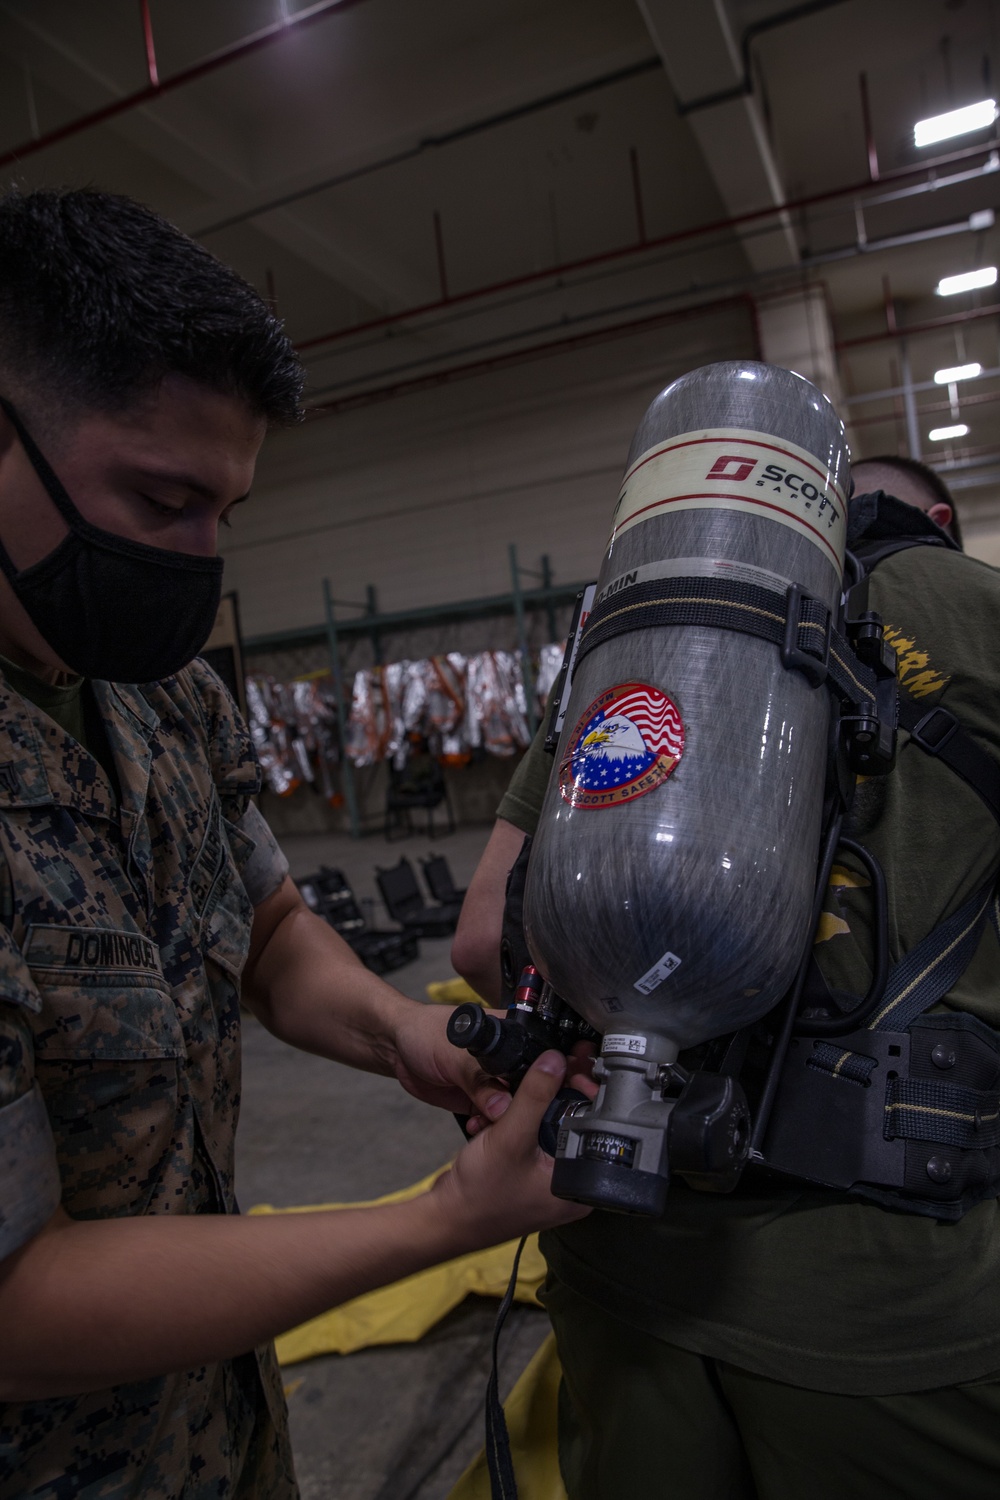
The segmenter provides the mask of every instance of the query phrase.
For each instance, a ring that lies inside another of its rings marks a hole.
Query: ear
[[[943,502],[938,502],[927,508],[927,516],[943,529],[947,530],[953,518],[953,511],[951,506]]]

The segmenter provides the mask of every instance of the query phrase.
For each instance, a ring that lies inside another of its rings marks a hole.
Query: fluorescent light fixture
[[[924,147],[946,139],[984,129],[992,125],[997,117],[996,100],[988,99],[946,113],[919,121],[914,125],[914,141],[917,148]]]
[[[936,371],[933,378],[936,384],[942,385],[956,383],[963,380],[975,378],[981,374],[983,368],[979,362],[959,366],[946,368]]]
[[[947,296],[993,285],[997,283],[997,266],[988,266],[978,270],[942,278],[939,282],[936,290],[939,295]]]
[[[929,441],[946,441],[952,439],[964,437],[969,433],[969,427],[965,424],[957,424],[952,426],[933,429],[928,433]]]

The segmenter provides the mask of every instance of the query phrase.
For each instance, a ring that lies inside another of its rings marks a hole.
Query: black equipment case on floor
[[[341,871],[323,866],[320,871],[297,882],[306,904],[332,926],[350,945],[369,969],[380,975],[399,968],[415,959],[418,954],[418,935],[411,931],[380,930],[369,928],[353,893]]]

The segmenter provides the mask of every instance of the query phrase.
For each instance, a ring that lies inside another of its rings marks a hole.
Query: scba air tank
[[[571,699],[530,859],[525,899],[527,941],[535,963],[557,992],[604,1036],[604,1054],[641,1049],[664,1056],[746,1025],[771,1009],[787,990],[805,947],[815,882],[830,721],[829,693],[783,662],[779,646],[740,631],[698,623],[625,630],[585,653],[573,677]],[[614,600],[620,626],[656,580],[713,578],[756,584],[783,593],[794,583],[836,611],[842,586],[849,454],[842,425],[828,400],[806,380],[784,369],[753,362],[723,362],[696,370],[671,383],[651,404],[634,439],[598,580],[594,610]]]

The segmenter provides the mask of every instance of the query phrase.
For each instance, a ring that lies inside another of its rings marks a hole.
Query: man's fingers
[[[566,1072],[566,1059],[559,1051],[551,1050],[542,1054],[524,1076],[510,1105],[503,1126],[524,1135],[525,1145],[536,1146],[539,1126],[545,1111],[563,1083]]]
[[[477,1111],[490,1122],[496,1121],[504,1114],[511,1102],[511,1095],[506,1086],[493,1077],[482,1075],[482,1082],[475,1087],[471,1095],[472,1101]]]

